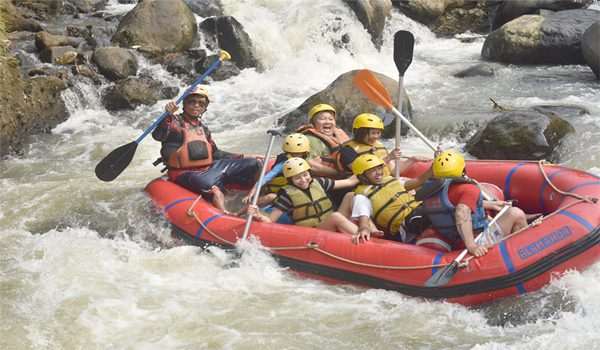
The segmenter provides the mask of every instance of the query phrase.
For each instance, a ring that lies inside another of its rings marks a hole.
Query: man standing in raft
[[[427,192],[423,195],[417,194],[418,198],[423,200],[422,211],[430,220],[432,228],[425,231],[418,239],[416,244],[443,251],[449,251],[460,248],[461,240],[471,255],[479,257],[487,254],[487,246],[476,243],[475,234],[483,231],[491,237],[501,237],[521,229],[527,225],[526,214],[520,209],[512,206],[500,217],[495,222],[493,227],[489,227],[486,213],[486,209],[497,211],[507,203],[500,201],[488,201],[483,199],[480,185],[466,177],[464,156],[455,150],[447,150],[435,157],[432,167],[434,177],[443,181],[433,181],[426,183],[420,191]]]
[[[403,182],[391,176],[384,176],[384,161],[375,155],[369,154],[364,154],[357,157],[352,164],[353,174],[357,176],[360,182],[355,191],[351,218],[358,221],[358,230],[353,240],[357,243],[369,240],[372,230],[369,223],[371,218],[379,230],[383,231],[386,239],[394,240],[405,243],[412,243],[421,230],[422,217],[414,211],[420,204],[410,191],[422,185],[431,175],[431,168],[416,178]]]
[[[178,108],[175,102],[169,102],[164,109],[171,114],[151,133],[154,139],[161,142],[161,159],[167,166],[169,179],[191,191],[202,194],[206,198],[210,200],[215,207],[226,212],[224,202],[223,188],[225,184],[231,184],[252,185],[256,180],[260,167],[259,162],[253,158],[242,159],[244,155],[226,152],[218,149],[207,126],[203,124],[201,119],[210,102],[206,88],[198,85],[192,91],[183,101],[183,113],[175,114]]]

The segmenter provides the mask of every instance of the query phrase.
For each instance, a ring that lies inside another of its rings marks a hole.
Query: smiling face
[[[194,94],[195,95],[190,95],[184,100],[183,109],[184,115],[190,118],[195,119],[201,117],[204,112],[205,112],[208,105],[208,100],[205,96]]]
[[[364,172],[363,176],[365,176],[368,181],[372,184],[381,184],[383,181],[383,176],[384,172],[383,169],[383,165],[382,165],[375,167]]]
[[[304,190],[308,188],[312,180],[312,178],[308,170],[303,172],[298,174],[291,177],[290,179],[293,185],[294,185],[299,188]]]
[[[334,134],[334,130],[336,126],[336,122],[335,117],[333,113],[329,111],[323,111],[318,114],[312,119],[312,123],[317,131],[329,136],[331,136]]]
[[[381,130],[372,128],[369,128],[367,133],[363,141],[367,144],[372,145],[381,138],[382,132]]]

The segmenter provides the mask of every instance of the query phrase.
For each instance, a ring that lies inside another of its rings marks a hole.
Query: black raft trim
[[[343,270],[289,258],[283,256],[273,255],[276,260],[282,265],[297,271],[307,273],[319,275],[338,280],[371,287],[396,291],[406,295],[434,299],[455,298],[508,288],[535,278],[570,259],[585,252],[600,243],[600,225],[583,237],[569,245],[557,250],[538,262],[532,264],[523,269],[507,275],[454,286],[434,287],[417,286],[399,283],[358,273]],[[234,246],[218,244],[203,240],[196,240],[178,228],[173,225],[175,233],[189,243],[200,246],[215,245],[225,248],[232,248]]]

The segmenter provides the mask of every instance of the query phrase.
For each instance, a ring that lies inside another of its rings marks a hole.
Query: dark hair
[[[359,128],[357,129],[353,129],[353,136],[355,140],[361,142],[365,143],[365,141],[368,135],[371,128]]]

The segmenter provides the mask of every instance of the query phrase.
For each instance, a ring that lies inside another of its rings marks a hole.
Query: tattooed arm
[[[471,218],[471,211],[469,207],[465,204],[459,203],[456,207],[455,212],[455,216],[456,226],[459,233],[464,242],[466,247],[471,254],[478,257],[485,255],[488,252],[486,247],[477,245],[474,240],[474,236]]]

